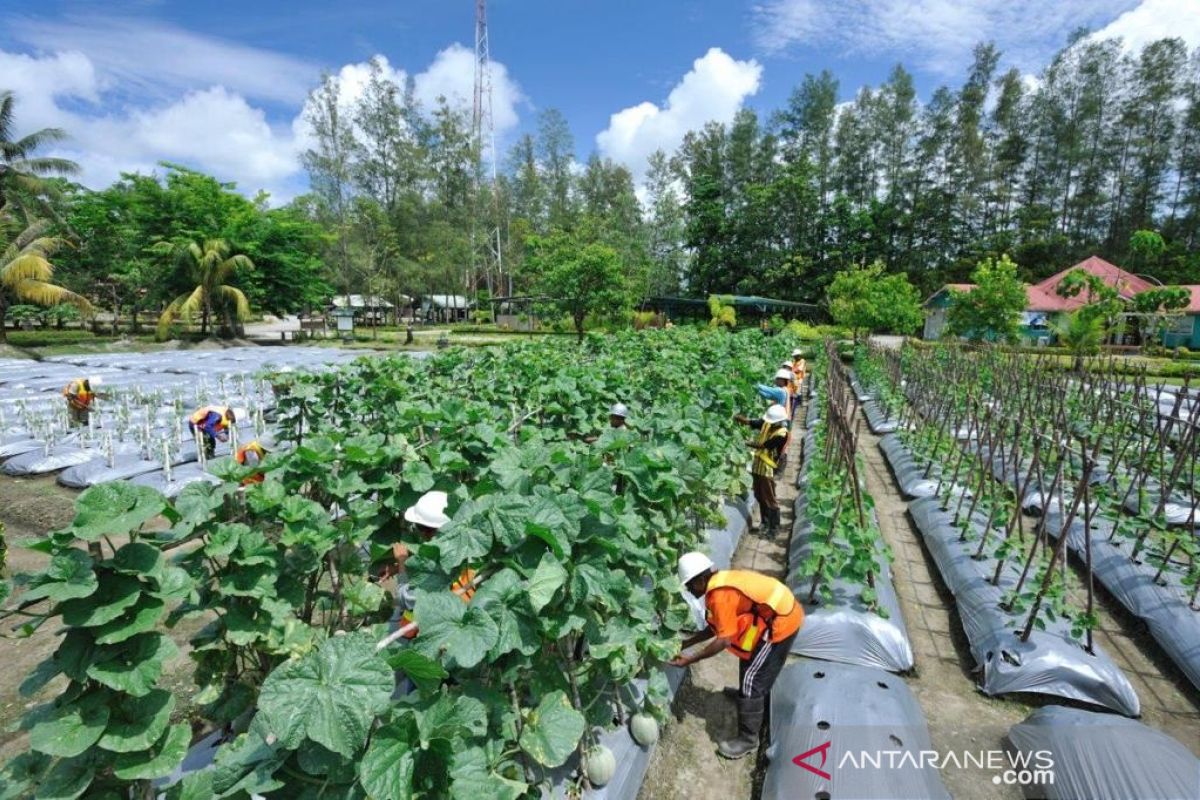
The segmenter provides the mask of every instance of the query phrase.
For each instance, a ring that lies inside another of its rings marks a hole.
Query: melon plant
[[[171,506],[158,497],[150,507],[166,516],[169,528],[143,542],[170,554],[170,575],[188,590],[164,602],[155,624],[196,616],[209,621],[191,641],[198,693],[189,713],[224,733],[215,764],[169,788],[168,797],[297,796],[369,796],[373,798],[520,797],[537,793],[561,776],[564,764],[604,766],[604,749],[587,759],[592,734],[643,708],[630,708],[630,683],[645,680],[648,709],[662,708],[670,694],[661,665],[674,655],[691,618],[674,575],[677,555],[700,545],[705,522],[721,520],[720,497],[743,497],[748,488],[747,451],[732,416],[759,403],[752,389],[794,345],[784,336],[707,335],[677,329],[590,339],[581,346],[530,342],[481,351],[451,350],[430,359],[367,359],[317,375],[289,374],[279,408],[279,436],[292,447],[267,459],[264,482],[236,491],[244,471],[219,460],[213,466],[228,483],[188,487]],[[377,576],[398,540],[410,547],[407,572],[419,634],[410,641],[391,634],[392,597]],[[403,523],[403,511],[431,488],[448,492],[450,523],[425,542]],[[619,400],[634,409],[628,429],[607,428],[607,408]],[[476,574],[469,603],[449,590],[468,568]],[[412,691],[393,698],[397,671],[412,682]],[[83,520],[99,517],[85,493]],[[146,520],[117,514],[130,527]],[[153,574],[132,577],[154,587]]]
[[[658,721],[650,714],[643,711],[631,717],[630,722],[630,729],[631,735],[635,742],[644,747],[648,747],[658,742],[660,731]]]

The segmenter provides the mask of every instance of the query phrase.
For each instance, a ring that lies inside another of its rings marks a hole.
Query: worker
[[[736,690],[727,689],[726,694],[736,697],[738,715],[737,736],[719,743],[718,752],[726,758],[737,759],[757,750],[759,734],[771,688],[785,663],[793,641],[804,621],[804,610],[789,588],[775,578],[748,570],[716,570],[708,556],[698,552],[683,554],[678,563],[678,579],[695,598],[704,598],[707,627],[685,641],[681,653],[669,663],[682,668],[727,650],[739,658],[739,684]]]
[[[618,402],[610,407],[609,412],[609,428],[613,430],[628,428],[627,424],[629,413],[629,409],[625,404]],[[593,443],[599,440],[601,434],[597,433],[583,437],[582,441],[589,444]]]
[[[87,378],[78,379],[70,382],[63,390],[63,395],[66,399],[69,418],[69,423],[72,427],[87,426],[95,399],[99,396],[97,391],[103,383],[103,376],[92,376]]]
[[[189,430],[194,436],[198,430],[204,439],[203,445],[205,457],[211,460],[215,455],[217,441],[224,442],[229,439],[228,428],[239,421],[248,419],[248,413],[246,409],[221,406],[206,406],[197,410],[189,420]]]
[[[787,395],[787,402],[780,404],[785,406],[789,419],[793,417],[797,403],[797,389],[795,382],[794,374],[785,361],[785,366],[781,366],[774,375],[774,384],[785,391]]]
[[[267,451],[257,439],[239,447],[235,454],[235,462],[244,467],[258,467],[265,458]],[[263,473],[257,471],[242,479],[241,485],[246,486],[264,481]]]
[[[807,365],[803,350],[795,349],[792,353],[792,369],[797,381],[798,386],[803,383],[807,372]]]
[[[416,502],[404,512],[404,519],[413,525],[423,540],[427,542],[433,538],[440,529],[451,521],[445,512],[449,501],[446,492],[433,490],[425,493]],[[397,609],[399,613],[399,626],[412,626],[405,638],[414,638],[419,632],[413,622],[413,610],[415,606],[415,596],[410,585],[405,580],[397,586]],[[474,596],[476,571],[468,567],[461,572],[458,580],[450,586],[466,603]],[[385,571],[383,578],[394,574],[403,576],[406,563],[413,550],[401,541],[392,545],[392,554],[395,565]]]
[[[760,420],[753,420],[741,415],[735,416],[736,422],[760,429],[757,438],[746,444],[755,450],[751,469],[753,493],[761,509],[761,516],[768,535],[772,537],[777,533],[782,518],[775,494],[775,478],[789,433],[786,407],[775,403],[765,411]]]

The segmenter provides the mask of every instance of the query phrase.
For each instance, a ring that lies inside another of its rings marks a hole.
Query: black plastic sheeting
[[[862,402],[861,407],[871,432],[877,435],[896,431],[899,427],[899,420],[891,416],[885,411],[877,400],[872,399]]]
[[[1200,796],[1200,761],[1183,745],[1169,736],[1134,720],[1062,706],[1048,706],[1038,709],[1009,731],[1010,752],[1017,752],[1035,768],[1046,759],[1052,760],[1052,780],[1026,785],[1026,796],[1059,800],[1192,800]]]
[[[896,433],[882,436],[879,446],[892,470],[894,476],[903,496],[907,499],[930,497],[937,493],[940,471],[939,465],[930,466],[929,461],[918,461]]]
[[[807,481],[797,481],[800,488],[794,504],[794,523],[789,549],[787,585],[804,604],[805,621],[792,646],[793,653],[814,658],[877,668],[893,672],[906,672],[914,666],[913,653],[888,565],[880,553],[881,571],[874,577],[878,604],[886,611],[886,618],[868,608],[861,598],[861,585],[841,578],[835,579],[829,587],[834,595],[832,604],[806,602],[810,594],[812,575],[803,568],[812,550],[813,524],[807,514],[807,496],[803,489]],[[813,433],[810,429],[806,437],[806,448],[811,448]],[[807,458],[800,471],[806,477],[810,462]]]
[[[979,669],[981,690],[989,695],[1023,692],[1053,695],[1098,705],[1132,717],[1140,713],[1139,701],[1127,678],[1098,646],[1091,655],[1069,636],[1070,626],[1066,620],[1046,621],[1046,630],[1034,630],[1028,641],[1022,642],[1017,634],[1024,627],[1025,615],[1012,615],[999,608],[1002,598],[1017,582],[1021,566],[1014,558],[1002,573],[999,587],[990,582],[997,563],[990,555],[976,561],[973,556],[985,518],[972,521],[974,541],[960,542],[961,530],[952,525],[953,512],[942,509],[940,498],[924,498],[910,503],[910,514],[919,529],[943,579],[957,600],[957,609]]]
[[[1200,611],[1191,610],[1187,602],[1193,588],[1182,584],[1182,570],[1164,570],[1161,584],[1153,580],[1160,566],[1148,562],[1136,563],[1130,558],[1131,541],[1108,542],[1114,526],[1110,520],[1099,518],[1092,521],[1091,551],[1093,574],[1124,608],[1145,623],[1154,639],[1197,689],[1200,689]],[[1067,542],[1068,547],[1081,561],[1085,554],[1085,521],[1077,519],[1072,523]],[[1046,531],[1056,538],[1064,523],[1060,514],[1047,515]]]
[[[767,753],[769,759],[761,796],[765,800],[792,800],[814,798],[848,798],[890,800],[946,800],[950,798],[936,767],[921,758],[921,752],[934,750],[919,703],[902,679],[883,671],[867,667],[802,659],[784,668],[773,688],[770,703],[771,743]],[[894,765],[879,768],[863,762],[861,753],[893,753]]]

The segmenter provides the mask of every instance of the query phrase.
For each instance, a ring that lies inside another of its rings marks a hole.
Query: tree
[[[718,329],[723,328],[734,329],[737,323],[736,310],[733,304],[733,297],[729,295],[710,295],[707,300],[710,317],[710,327]]]
[[[951,301],[947,313],[947,332],[974,341],[982,340],[1015,342],[1018,338],[1021,314],[1027,305],[1027,292],[1017,273],[1017,265],[1005,254],[998,259],[986,258],[979,263],[971,276],[975,288],[968,291],[951,290]]]
[[[15,303],[30,303],[47,307],[69,302],[87,314],[93,310],[87,299],[53,282],[54,268],[51,262],[52,255],[67,244],[62,238],[46,235],[51,225],[46,221],[36,222],[23,229],[10,215],[0,215],[0,343],[6,340],[6,319],[8,308]]]
[[[885,274],[885,266],[880,260],[868,266],[852,268],[837,273],[827,291],[827,298],[831,315],[836,323],[852,330],[856,341],[862,332],[889,331],[905,334],[913,332],[923,320],[920,297],[916,289],[902,273]]]
[[[1191,300],[1191,289],[1180,286],[1163,286],[1140,292],[1132,298],[1133,307],[1140,318],[1146,320],[1146,325],[1139,325],[1140,338],[1144,345],[1147,331],[1155,338],[1162,338],[1171,327],[1174,320],[1183,309],[1187,308]]]
[[[211,315],[219,312],[222,317],[222,335],[232,335],[233,319],[244,320],[249,316],[250,308],[248,300],[243,292],[227,283],[239,269],[247,272],[254,270],[254,264],[247,256],[233,253],[228,243],[220,238],[201,242],[164,243],[158,248],[159,252],[172,256],[177,266],[186,271],[195,286],[192,290],[175,298],[164,311],[158,321],[157,337],[161,340],[167,337],[171,325],[177,318],[192,319],[198,312],[201,317],[201,333],[206,335]]]
[[[47,197],[55,193],[53,185],[45,178],[56,175],[73,175],[79,171],[78,165],[67,159],[35,156],[34,152],[41,147],[65,139],[67,134],[59,128],[45,128],[15,140],[15,96],[12,91],[0,89],[0,211],[10,204],[27,212],[30,203],[45,210]]]
[[[610,247],[595,242],[584,244],[572,235],[559,232],[546,237],[530,237],[526,266],[537,276],[536,290],[572,319],[579,341],[583,341],[585,320],[590,313],[613,316],[629,311],[634,303],[618,253]]]
[[[1102,334],[1102,342],[1121,327],[1124,303],[1117,288],[1110,286],[1096,275],[1081,269],[1076,269],[1068,273],[1057,285],[1056,292],[1060,297],[1071,298],[1084,295],[1085,305],[1076,310],[1077,315],[1098,320],[1097,324]],[[1080,321],[1078,330],[1082,333],[1086,327]]]
[[[1065,319],[1051,321],[1051,327],[1060,342],[1073,354],[1073,368],[1078,374],[1084,371],[1084,357],[1097,353],[1107,334],[1102,317],[1087,313],[1086,306],[1065,315]]]

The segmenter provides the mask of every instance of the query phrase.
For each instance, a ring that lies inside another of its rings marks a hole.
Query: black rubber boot
[[[735,701],[741,699],[741,694],[740,687],[736,686],[724,687],[722,691],[723,696]]]
[[[775,509],[764,509],[764,515],[766,518],[766,536],[770,539],[775,539],[778,533],[781,516],[781,510],[777,508]]]
[[[738,698],[738,733],[736,737],[719,743],[718,752],[721,756],[730,759],[739,759],[757,751],[759,743],[759,735],[763,722],[765,706],[765,697]]]

